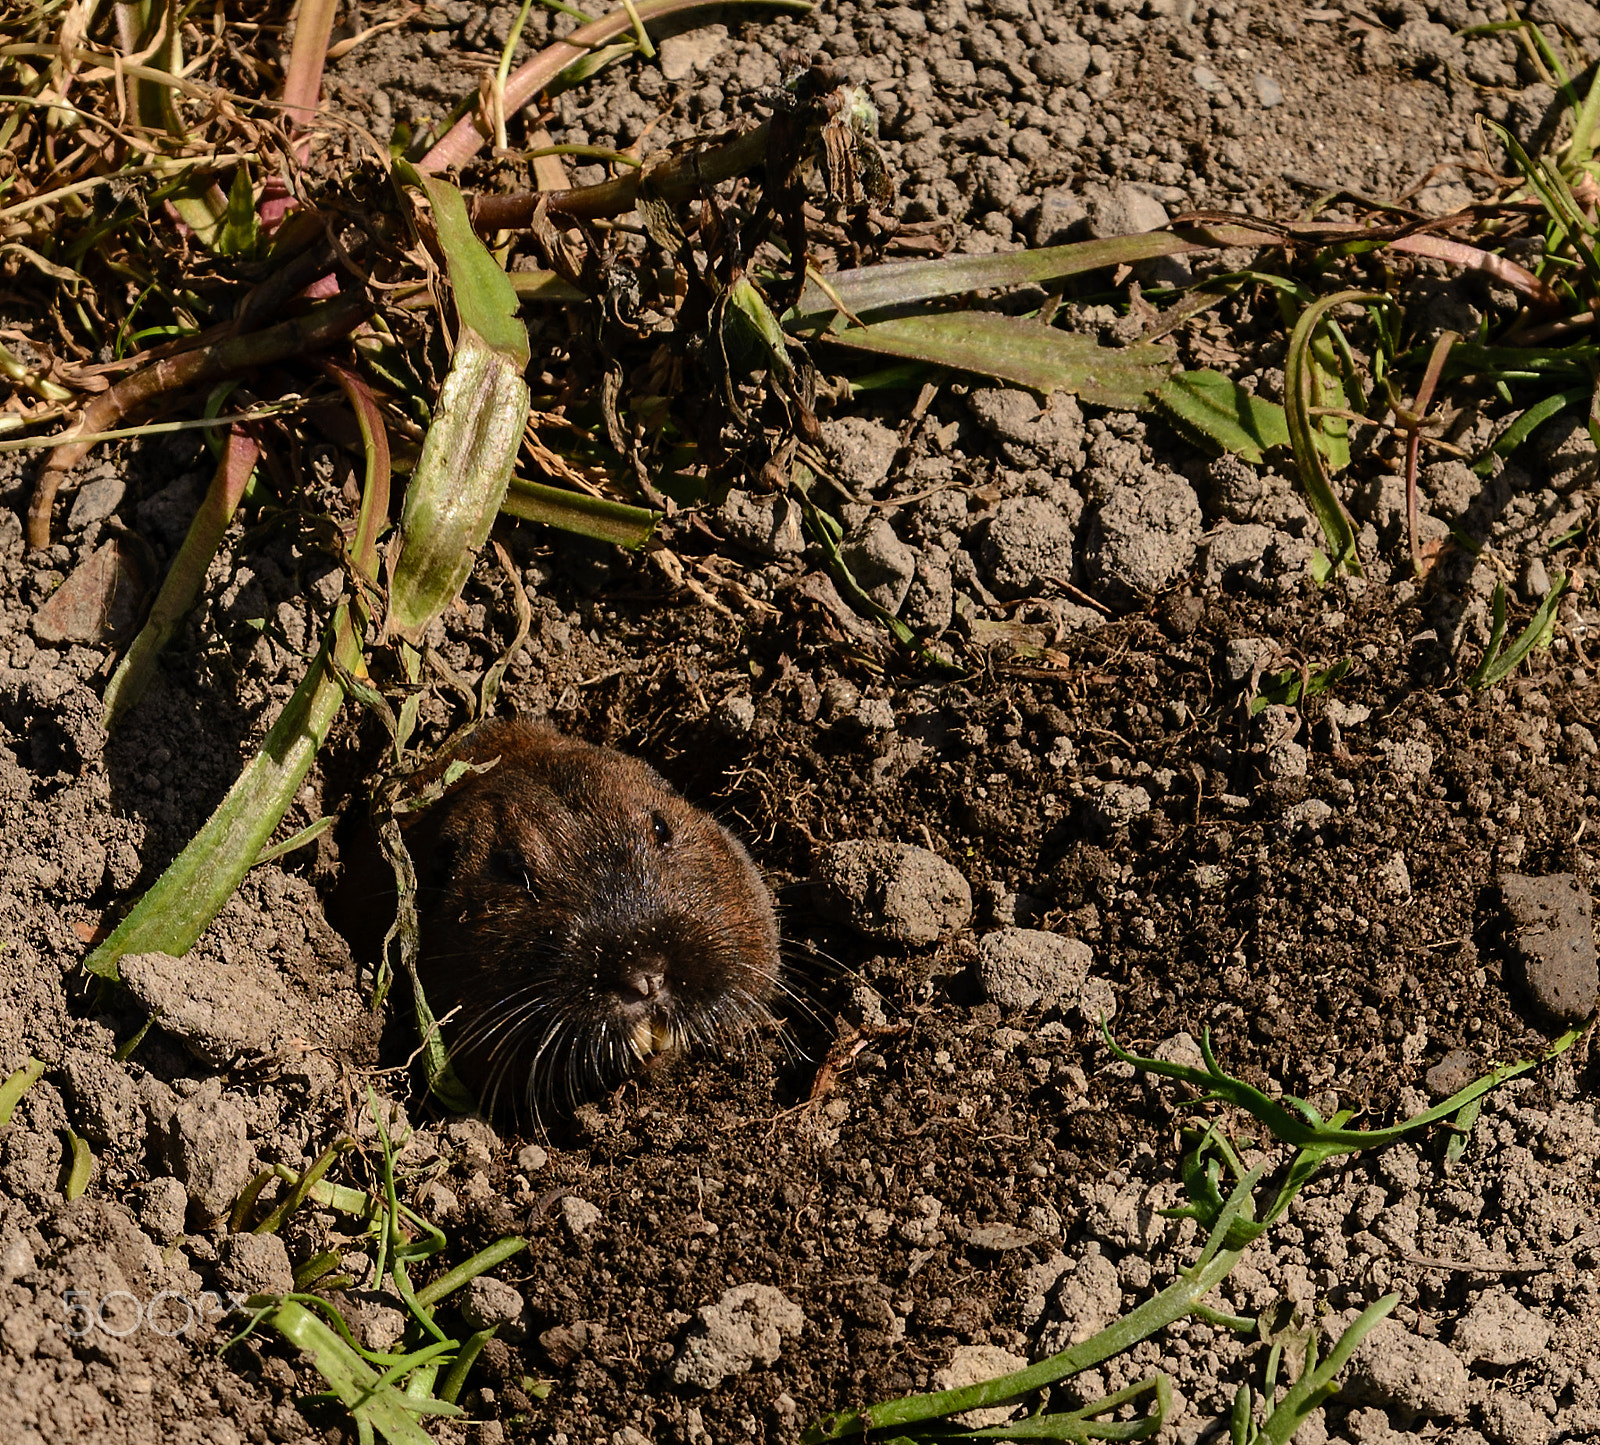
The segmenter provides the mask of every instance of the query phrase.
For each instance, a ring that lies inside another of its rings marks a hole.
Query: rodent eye
[[[674,835],[670,823],[660,811],[653,811],[650,816],[650,824],[653,837],[658,845],[665,846],[672,841]]]

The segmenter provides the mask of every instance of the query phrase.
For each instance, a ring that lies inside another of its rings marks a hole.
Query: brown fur
[[[421,980],[436,1017],[456,1012],[443,1027],[457,1072],[489,1108],[535,1113],[553,1103],[568,1107],[622,1081],[657,1054],[692,1045],[717,1046],[738,1038],[764,1018],[779,975],[778,935],[769,892],[742,846],[711,818],[682,800],[649,766],[623,755],[566,737],[548,727],[514,721],[487,724],[472,735],[455,756],[473,764],[499,759],[486,773],[466,776],[406,827],[407,845],[417,866]]]

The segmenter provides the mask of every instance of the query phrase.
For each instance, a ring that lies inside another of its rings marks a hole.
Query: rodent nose
[[[631,967],[624,972],[621,980],[622,990],[625,995],[636,997],[641,1003],[650,1003],[659,1000],[666,990],[665,970],[658,962],[652,962]]]

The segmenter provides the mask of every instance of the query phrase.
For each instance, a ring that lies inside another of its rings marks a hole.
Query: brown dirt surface
[[[510,1233],[530,1241],[467,1306],[502,1323],[440,1441],[789,1442],[824,1412],[934,1387],[971,1346],[1034,1360],[1082,1339],[1170,1282],[1200,1244],[1193,1221],[1173,1220],[1190,1093],[1115,1060],[1096,1020],[1137,1052],[1195,1062],[1204,1032],[1231,1073],[1373,1127],[1408,1117],[1497,1064],[1538,1054],[1566,1025],[1540,1009],[1501,878],[1565,875],[1560,896],[1586,899],[1597,881],[1596,456],[1584,430],[1559,420],[1486,480],[1447,460],[1424,468],[1424,510],[1484,544],[1452,572],[1411,580],[1391,450],[1360,444],[1346,476],[1369,573],[1317,587],[1306,572],[1316,527],[1283,474],[1212,460],[1159,421],[947,378],[917,419],[911,391],[874,390],[823,415],[823,450],[855,498],[839,508],[859,574],[916,626],[964,643],[959,676],[909,666],[841,602],[783,499],[741,493],[669,539],[719,605],[696,602],[654,563],[509,523],[498,532],[533,600],[534,620],[501,706],[642,757],[743,837],[778,893],[788,969],[779,1025],[739,1053],[675,1061],[537,1135],[436,1114],[416,1098],[406,1020],[376,1020],[320,898],[338,872],[334,838],[257,868],[185,960],[142,959],[125,990],[84,986],[85,940],[163,869],[221,797],[299,676],[340,580],[305,534],[236,528],[148,698],[108,742],[98,699],[115,650],[58,639],[37,608],[107,542],[135,534],[137,557],[169,558],[211,464],[189,435],[98,453],[77,480],[126,488],[40,554],[21,541],[32,463],[0,455],[0,1079],[36,1056],[46,1067],[0,1134],[0,1437],[9,1443],[345,1439],[345,1416],[300,1399],[324,1386],[293,1349],[260,1334],[222,1354],[226,1306],[330,1249],[356,1277],[336,1298],[368,1345],[398,1337],[397,1298],[365,1278],[360,1227],[330,1210],[303,1209],[274,1241],[229,1233],[228,1210],[259,1168],[305,1169],[341,1133],[358,1141],[335,1177],[369,1187],[376,1145],[365,1089],[383,1092],[408,1199],[449,1234],[448,1265]],[[1477,115],[1536,134],[1555,104],[1510,38],[1454,33],[1495,17],[1463,0],[1297,6],[1250,0],[943,0],[901,5],[825,0],[812,18],[676,40],[657,68],[629,62],[556,102],[552,131],[603,146],[713,133],[750,119],[786,45],[824,53],[875,97],[902,219],[938,223],[969,254],[1155,226],[1178,210],[1227,207],[1286,217],[1335,190],[1447,210],[1482,197]],[[1311,1186],[1219,1290],[1218,1307],[1251,1315],[1289,1304],[1325,1336],[1390,1289],[1402,1300],[1299,1440],[1515,1445],[1600,1438],[1600,1115],[1588,1035],[1559,1060],[1488,1095],[1459,1160],[1434,1136],[1355,1157]],[[327,100],[376,130],[446,109],[499,49],[516,8],[446,2],[356,48],[331,71]],[[1259,1340],[1192,1318],[1072,1382],[1056,1399],[1070,1406],[1165,1369],[1175,1390],[1164,1442],[1201,1439],[1266,1358]],[[1575,576],[1548,647],[1487,692],[1463,685],[1487,641],[1493,583],[1507,576],[1517,630],[1561,569]],[[433,640],[454,673],[475,683],[515,626],[506,580],[490,560]],[[1204,362],[1281,395],[1282,337],[1238,302],[1203,333]],[[373,741],[348,719],[279,836],[346,802]],[[1349,662],[1348,674],[1303,707],[1249,707],[1265,676]],[[1583,0],[1534,0],[1525,9],[1594,66],[1600,26]],[[1493,293],[1439,274],[1428,281],[1437,327],[1497,314]],[[893,898],[840,884],[865,840],[910,880]],[[86,1194],[64,1198],[73,1138],[95,1157]],[[1575,910],[1569,953],[1593,964],[1592,915]],[[458,717],[434,695],[424,720],[440,736]],[[1085,326],[1114,326],[1109,296],[1090,300]],[[535,13],[525,47],[568,24]]]

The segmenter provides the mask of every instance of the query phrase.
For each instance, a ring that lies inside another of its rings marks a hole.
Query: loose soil
[[[1316,587],[1305,572],[1315,529],[1284,477],[1210,459],[1158,422],[946,380],[919,421],[909,392],[873,392],[824,418],[858,576],[972,663],[957,677],[908,666],[840,601],[781,500],[743,497],[668,536],[715,605],[692,598],[652,563],[509,525],[501,533],[535,609],[501,705],[643,757],[744,836],[780,898],[789,964],[780,1026],[729,1057],[682,1059],[541,1132],[437,1115],[415,1097],[403,1021],[381,1028],[319,900],[339,869],[334,837],[257,868],[188,959],[130,967],[130,991],[83,986],[85,939],[162,870],[221,797],[298,677],[340,580],[309,538],[271,530],[236,537],[149,697],[109,743],[98,718],[111,647],[43,641],[35,610],[84,559],[125,532],[169,557],[210,465],[199,442],[158,440],[92,461],[78,487],[122,483],[110,506],[73,508],[49,554],[25,553],[18,519],[32,472],[12,455],[0,475],[0,1077],[36,1056],[46,1067],[0,1135],[0,1432],[8,1442],[342,1439],[341,1415],[297,1400],[322,1384],[292,1350],[258,1334],[222,1354],[221,1298],[288,1286],[289,1268],[331,1248],[358,1274],[339,1302],[368,1344],[397,1337],[395,1301],[360,1276],[359,1231],[339,1215],[306,1209],[272,1242],[228,1233],[230,1204],[260,1167],[304,1168],[341,1133],[363,1146],[338,1166],[346,1183],[372,1181],[371,1084],[414,1129],[401,1158],[407,1196],[450,1235],[449,1264],[509,1232],[530,1242],[466,1307],[503,1325],[440,1440],[787,1442],[822,1412],[934,1386],[981,1345],[988,1373],[1078,1341],[1170,1281],[1197,1248],[1193,1223],[1171,1220],[1190,1098],[1114,1059],[1094,1021],[1140,1052],[1193,1060],[1204,1031],[1230,1072],[1373,1126],[1400,1119],[1562,1031],[1533,1001],[1498,881],[1504,873],[1596,880],[1599,765],[1592,581],[1563,601],[1551,646],[1489,692],[1462,685],[1488,638],[1488,595],[1504,567],[1519,628],[1558,568],[1592,578],[1600,481],[1582,428],[1553,424],[1520,462],[1483,481],[1447,461],[1426,470],[1424,509],[1488,544],[1476,564],[1409,581],[1389,449],[1360,446],[1344,486],[1361,522],[1369,576]],[[1286,217],[1337,191],[1448,209],[1488,193],[1474,161],[1481,113],[1534,134],[1554,105],[1508,38],[1453,35],[1491,17],[1460,0],[1310,7],[1194,0],[826,3],[808,20],[675,41],[658,68],[624,66],[557,103],[561,138],[625,145],[662,112],[661,140],[747,122],[786,45],[824,52],[878,101],[898,212],[972,253],[1158,225],[1167,211],[1224,206]],[[1435,1138],[1359,1157],[1313,1186],[1221,1288],[1219,1306],[1251,1315],[1288,1302],[1325,1334],[1390,1289],[1402,1302],[1301,1440],[1519,1445],[1600,1438],[1600,1123],[1588,1037],[1556,1062],[1491,1094],[1457,1162]],[[329,100],[377,128],[442,110],[516,13],[452,3],[358,48],[332,72]],[[1165,1440],[1200,1439],[1266,1358],[1256,1339],[1192,1320],[1073,1382],[1065,1398],[1088,1400],[1163,1368],[1175,1387]],[[930,851],[964,881],[937,911],[839,891],[841,843]],[[435,640],[455,673],[474,682],[511,635],[514,599],[490,563]],[[1205,333],[1209,365],[1281,389],[1281,341],[1238,311]],[[347,800],[372,741],[350,721],[284,824],[283,837]],[[1265,675],[1350,661],[1348,676],[1300,709],[1249,709]],[[1526,11],[1595,62],[1600,20],[1582,0],[1535,0]],[[1434,277],[1440,327],[1495,311],[1491,293]],[[63,1197],[72,1138],[95,1156],[87,1192]],[[719,1300],[749,1323],[743,1354],[715,1333]],[[424,718],[441,735],[457,716],[435,696]]]

